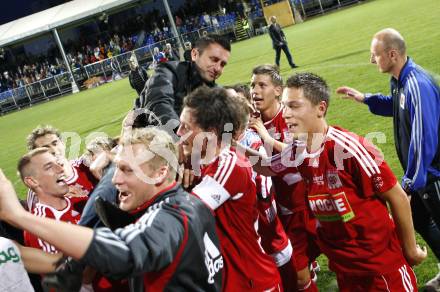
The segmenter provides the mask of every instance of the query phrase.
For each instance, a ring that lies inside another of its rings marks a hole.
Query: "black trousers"
[[[440,188],[440,182],[438,181],[429,186],[423,191],[411,194],[411,207],[414,226],[415,230],[421,235],[433,252],[438,260],[440,261]]]
[[[278,67],[280,66],[279,61],[280,63],[280,58],[281,50],[283,50],[285,54],[290,66],[292,67],[296,65],[294,64],[293,60],[292,55],[291,55],[288,47],[287,44],[284,44],[284,45],[276,47],[275,48],[275,54],[276,52],[275,59],[275,63]]]

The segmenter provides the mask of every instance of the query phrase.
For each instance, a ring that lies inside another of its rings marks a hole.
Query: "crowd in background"
[[[122,26],[120,21],[109,19],[99,34],[88,39],[82,38],[74,41],[69,39],[63,45],[72,69],[79,68],[121,54],[125,53],[142,46],[151,46],[156,43],[175,37],[172,31],[170,23],[156,10],[143,14],[139,14],[135,17],[128,18],[126,23]],[[12,65],[5,64],[0,66],[0,92],[6,91],[33,83],[63,73],[67,71],[55,44],[44,55],[36,56],[26,55]],[[244,8],[241,3],[228,3],[222,11],[210,10],[205,10],[205,6],[199,5],[194,1],[188,1],[175,14],[175,22],[177,30],[183,35],[205,27],[219,28],[227,23],[233,23],[237,17],[244,17]],[[249,11],[254,12],[261,9],[255,1],[251,1]],[[229,13],[226,11],[235,11]]]

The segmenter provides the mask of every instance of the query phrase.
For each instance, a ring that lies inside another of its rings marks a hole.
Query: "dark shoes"
[[[290,66],[292,67],[290,68],[294,69],[300,67],[295,64],[294,64]]]

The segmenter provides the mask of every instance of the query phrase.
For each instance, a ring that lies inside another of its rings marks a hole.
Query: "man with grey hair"
[[[164,54],[168,61],[179,61],[180,58],[179,57],[178,53],[175,51],[170,43],[166,43],[165,46]]]
[[[281,26],[277,23],[277,19],[276,16],[271,16],[270,19],[269,34],[272,40],[273,48],[274,49],[276,54],[275,59],[275,63],[279,68],[280,64],[280,56],[281,50],[283,50],[285,54],[291,68],[293,69],[298,67],[294,62],[288,47],[286,38],[283,31],[282,32]]]
[[[440,141],[439,135],[440,129],[440,89],[437,82],[430,75],[407,56],[405,41],[399,32],[391,28],[387,28],[375,33],[371,45],[371,63],[376,64],[380,72],[391,74],[391,95],[387,96],[380,94],[365,94],[353,88],[344,86],[337,89],[337,93],[343,94],[343,97],[367,104],[371,112],[378,115],[393,117],[394,127],[394,137],[397,154],[404,171],[402,186],[411,199],[412,214],[415,228],[431,248],[437,258],[440,259]],[[427,283],[427,287],[440,292],[440,273]]]

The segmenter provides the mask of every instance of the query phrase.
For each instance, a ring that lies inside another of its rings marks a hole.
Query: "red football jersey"
[[[317,227],[318,243],[322,251],[329,259],[330,268],[336,272],[349,273],[355,275],[366,275],[383,274],[387,271],[398,268],[405,262],[395,228],[385,202],[375,194],[384,192],[392,188],[398,182],[389,167],[383,160],[378,150],[366,140],[354,134],[340,128],[330,127],[320,150],[315,153],[308,154],[305,149],[305,145],[298,142],[290,146],[281,154],[273,157],[271,169],[281,175],[298,170],[307,183],[308,201],[311,210],[314,214],[318,221]]]
[[[49,218],[54,219],[58,221],[68,222],[73,224],[77,224],[80,219],[80,213],[74,209],[77,198],[65,198],[67,205],[63,210],[57,210],[50,206],[37,202],[31,212],[33,214],[40,217]],[[48,253],[58,253],[58,251],[55,247],[48,243],[40,239],[33,234],[26,231],[24,231],[24,241],[26,246],[37,248],[42,250]]]
[[[75,196],[83,197],[83,200],[86,200],[88,196],[92,191],[94,187],[98,181],[97,180],[90,171],[88,167],[83,163],[82,159],[71,160],[70,162],[72,169],[72,175],[64,180],[69,186],[69,192],[73,192],[76,194]],[[32,190],[28,190],[27,196],[27,200],[28,210],[32,210],[38,201],[38,199],[35,194]]]
[[[266,253],[270,254],[278,267],[282,266],[290,260],[292,253],[292,248],[287,235],[277,214],[277,207],[273,190],[271,177],[265,177],[252,170],[252,177],[256,184],[257,202],[257,206],[259,211],[258,232],[261,237],[261,245]],[[267,155],[260,137],[254,130],[247,129],[239,143],[258,151],[265,155]]]
[[[286,212],[291,212],[303,210],[306,208],[305,197],[305,187],[302,181],[301,175],[298,173],[288,173],[281,177],[273,177],[272,179],[275,190],[277,203],[282,207],[281,212],[288,211]],[[280,109],[274,118],[264,123],[264,125],[271,137],[280,142],[287,144],[291,144],[293,141],[291,134],[289,133],[288,128],[282,115],[284,106],[281,106]],[[267,151],[272,150],[272,155],[279,153],[275,150],[271,149],[266,149]]]
[[[71,161],[73,171],[73,176],[66,178],[66,182],[70,187],[77,188],[77,194],[81,196],[87,196],[91,193],[98,181],[93,175],[90,171],[88,167],[84,164],[82,159],[78,159]]]
[[[271,120],[264,122],[264,125],[268,132],[270,136],[276,140],[287,144],[291,144],[293,141],[292,136],[288,130],[288,128],[283,117],[282,118],[282,114],[284,107],[285,106],[281,106],[279,110],[275,116]],[[274,149],[271,154],[276,154]],[[269,150],[268,153],[270,153]]]
[[[225,271],[223,285],[223,291],[243,291],[250,289],[257,291],[264,291],[278,287],[280,280],[278,271],[271,257],[263,252],[257,232],[258,224],[258,211],[256,205],[257,200],[255,183],[252,179],[252,170],[248,160],[236,152],[234,148],[225,148],[215,160],[201,169],[202,180],[192,191],[215,211],[217,229],[225,262]]]

